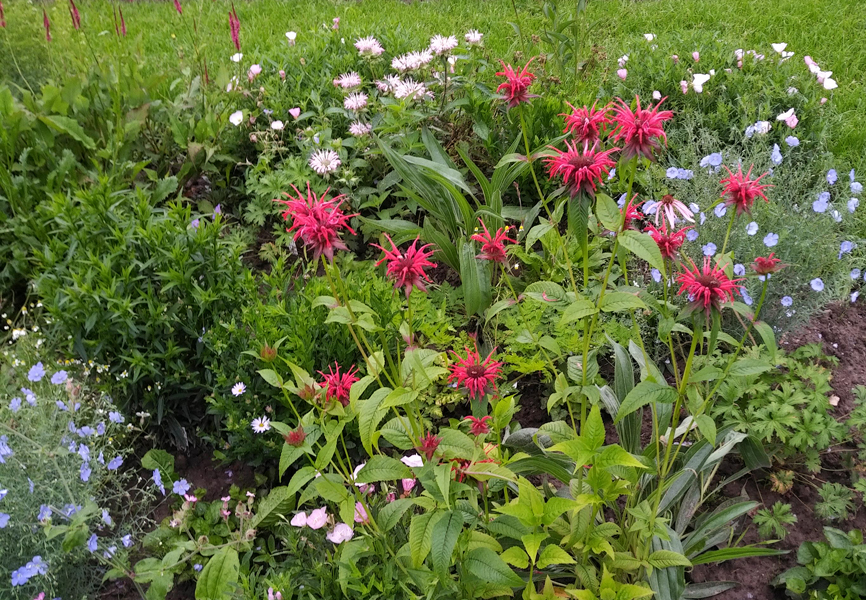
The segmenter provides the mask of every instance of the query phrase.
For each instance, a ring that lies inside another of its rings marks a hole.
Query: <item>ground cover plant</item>
[[[2,6],[3,65],[0,194],[0,306],[5,323],[0,488],[5,571],[15,598],[101,594],[148,598],[602,598],[771,597],[770,577],[741,576],[741,564],[770,565],[777,586],[801,597],[855,598],[861,585],[863,390],[859,374],[835,376],[852,361],[832,342],[805,334],[825,307],[859,316],[863,275],[861,84],[855,74],[863,58],[815,37],[837,13],[832,39],[847,39],[861,24],[844,3],[779,7],[814,27],[785,27],[745,6],[732,13],[699,1],[605,2],[417,3],[312,3],[299,12],[289,4],[202,2],[108,4],[71,1],[42,6],[8,2]],[[58,520],[31,516],[37,496],[58,505]]]

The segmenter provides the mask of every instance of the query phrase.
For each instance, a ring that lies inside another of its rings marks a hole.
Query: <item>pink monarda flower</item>
[[[51,42],[50,25],[49,19],[46,11],[43,8],[43,24],[46,34],[46,41]]]
[[[325,373],[319,370],[319,374],[323,377],[322,386],[327,386],[326,397],[326,401],[336,400],[344,406],[348,406],[350,399],[350,391],[352,384],[358,381],[356,366],[352,366],[349,370],[344,373],[340,373],[341,366],[335,362],[336,369],[329,367],[329,372]]]
[[[236,12],[235,8],[232,2],[232,7],[229,13],[230,34],[232,41],[238,52],[241,50],[239,38],[240,22]]]
[[[464,421],[470,421],[470,431],[473,435],[477,436],[486,434],[490,432],[490,428],[487,423],[492,417],[489,415],[479,418],[472,416],[467,416]]]
[[[121,29],[121,33],[122,37],[126,37],[127,33],[125,22],[122,11],[122,8],[119,7],[118,10],[120,18]]]
[[[483,362],[480,355],[477,351],[472,351],[466,348],[467,356],[464,358],[452,351],[458,362],[451,363],[448,382],[456,381],[458,386],[462,386],[468,391],[470,398],[475,399],[478,395],[479,402],[491,385],[495,390],[495,380],[499,375],[503,363],[492,360],[493,350]]]
[[[668,232],[667,223],[663,222],[660,230],[652,225],[647,225],[647,230],[659,248],[664,259],[673,259],[685,240],[686,233],[690,226],[677,231]]]
[[[742,174],[742,166],[740,165],[735,175],[726,165],[725,167],[730,176],[720,181],[725,187],[722,193],[726,205],[736,207],[736,214],[739,215],[745,212],[750,214],[755,199],[761,196],[766,202],[770,201],[762,191],[766,188],[773,186],[769,184],[760,184],[759,182],[767,173],[763,174],[754,180],[750,178],[753,166],[751,166],[746,174]]]
[[[172,0],[174,1],[174,5],[178,14],[182,15],[183,14],[182,7],[179,0]]]
[[[385,236],[391,244],[393,250],[388,250],[377,244],[372,245],[383,251],[386,255],[376,263],[376,267],[387,261],[386,275],[394,281],[395,288],[403,287],[407,298],[409,297],[413,287],[417,288],[423,292],[427,292],[423,280],[431,281],[425,270],[436,265],[427,259],[433,254],[430,243],[417,248],[420,237],[415,239],[409,247],[402,254],[398,249],[391,238],[386,233]]]
[[[437,34],[431,37],[429,50],[436,55],[441,55],[446,54],[458,46],[458,42],[456,36],[448,36],[448,37]]]
[[[688,294],[694,307],[701,308],[708,314],[714,309],[720,310],[722,304],[733,301],[735,293],[740,294],[738,282],[742,279],[729,279],[722,268],[712,265],[710,256],[705,258],[701,269],[691,260],[691,270],[687,266],[684,272],[678,275],[677,281],[682,284],[678,295]]]
[[[344,100],[344,108],[354,112],[358,112],[362,110],[367,106],[368,96],[361,92],[349,94]]]
[[[500,60],[503,70],[495,74],[498,76],[505,77],[506,81],[500,84],[497,89],[497,93],[502,92],[507,102],[510,109],[522,103],[526,103],[531,98],[536,96],[528,94],[529,88],[536,76],[532,73],[528,71],[528,67],[534,58],[529,60],[524,67],[519,70],[515,70],[511,65],[506,65],[504,61]]]
[[[5,13],[3,5],[2,0],[0,0],[0,28],[6,28]]]
[[[344,89],[350,89],[358,87],[362,84],[362,78],[355,72],[348,72],[350,73],[345,73],[333,80],[334,86],[343,88]]]
[[[506,255],[505,242],[517,243],[516,241],[507,237],[508,227],[498,229],[492,236],[483,221],[484,220],[478,219],[483,229],[483,233],[476,233],[469,238],[482,243],[481,252],[477,258],[505,264],[508,257]]]
[[[780,259],[774,257],[774,253],[770,253],[767,257],[756,257],[751,266],[755,273],[763,276],[777,272],[790,265],[783,264]]]
[[[608,174],[610,170],[616,163],[610,158],[611,154],[620,149],[614,148],[600,152],[596,151],[597,143],[590,147],[588,142],[584,143],[582,153],[578,148],[577,144],[570,144],[566,141],[566,151],[562,151],[554,147],[549,147],[557,153],[557,155],[546,159],[550,178],[561,175],[572,196],[576,195],[580,192],[594,195],[597,185],[601,183],[603,174]]]
[[[656,203],[655,218],[655,225],[659,226],[659,219],[661,216],[663,223],[666,218],[672,229],[675,225],[678,212],[685,221],[694,222],[693,218],[694,214],[683,202],[675,198],[671,194],[666,194]]]
[[[344,196],[340,195],[330,200],[326,200],[328,189],[319,198],[311,191],[309,181],[307,198],[293,185],[297,197],[284,193],[288,200],[275,199],[275,201],[286,205],[287,209],[282,214],[284,221],[291,216],[294,224],[287,231],[295,230],[294,240],[301,238],[306,245],[313,248],[315,261],[322,255],[333,261],[334,250],[346,250],[347,246],[340,240],[340,231],[344,228],[354,234],[356,233],[348,224],[349,218],[356,215],[345,215],[340,208]]]
[[[428,461],[432,460],[436,450],[441,442],[441,438],[435,436],[432,432],[428,432],[427,435],[420,439],[420,444],[416,449],[427,457]]]
[[[627,205],[622,208],[620,212],[623,217],[623,229],[626,230],[631,229],[636,230],[635,222],[640,220],[643,217],[638,209],[644,202],[635,202],[637,195],[636,193]]]
[[[324,176],[336,171],[339,169],[342,163],[337,152],[329,149],[320,149],[312,154],[309,160],[309,165],[317,174]]]
[[[364,56],[377,57],[384,53],[384,49],[379,41],[375,38],[371,36],[357,39],[354,45],[358,51],[360,55]]]
[[[359,121],[355,121],[349,125],[349,133],[356,137],[362,137],[368,135],[372,130],[372,125],[369,123],[364,123]]]
[[[642,109],[638,95],[636,98],[636,108],[633,112],[629,106],[621,99],[617,98],[618,105],[614,108],[614,116],[617,126],[613,133],[614,139],[623,141],[622,156],[626,161],[636,156],[647,158],[651,161],[655,160],[653,153],[660,148],[659,138],[666,140],[666,135],[662,126],[663,122],[672,118],[672,111],[660,111],[659,108],[666,98],[661,99],[654,107],[650,104],[646,109]]]
[[[69,0],[69,10],[74,30],[79,30],[81,25],[81,21],[80,14],[73,0]]]
[[[608,113],[610,109],[610,105],[606,105],[599,109],[596,109],[596,103],[591,107],[576,108],[569,103],[567,103],[573,112],[559,115],[565,117],[565,124],[564,133],[571,133],[577,143],[594,143],[599,139],[601,132],[610,121]]]

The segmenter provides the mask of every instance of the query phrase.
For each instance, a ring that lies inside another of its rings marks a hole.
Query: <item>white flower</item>
[[[261,417],[252,420],[251,425],[252,428],[255,433],[263,433],[268,431],[271,429],[270,420],[268,417]]]
[[[345,541],[352,539],[353,535],[353,531],[351,527],[344,523],[337,523],[333,530],[326,534],[327,539],[335,544],[339,544]]]
[[[837,82],[829,76],[824,78],[822,82],[819,78],[819,80],[822,84],[825,90],[832,90],[837,88],[838,86]]]
[[[391,64],[394,69],[402,72],[412,70],[418,69],[430,62],[434,56],[430,50],[424,50],[420,52],[411,52],[398,57],[394,57]]]
[[[371,36],[357,39],[354,45],[355,45],[361,55],[375,56],[379,56],[384,53],[384,49],[380,43],[376,38]]]
[[[281,120],[277,120],[272,122],[270,126],[272,130],[278,131],[282,130],[284,128],[284,124]]]
[[[787,43],[775,43],[771,44],[772,48],[778,53],[780,54],[786,49],[787,45]]]
[[[624,68],[629,58],[628,54],[626,54],[621,57],[617,61],[620,68]]]
[[[652,42],[656,37],[655,34],[649,33],[645,34],[643,34],[645,38],[648,42]]]
[[[477,30],[471,29],[464,36],[467,43],[472,44],[480,44],[484,35]]]
[[[344,99],[344,107],[348,110],[357,112],[365,108],[367,104],[368,96],[363,93],[352,93]]]
[[[290,31],[285,33],[286,38],[287,37],[289,45],[291,46],[295,45],[295,41],[297,37],[297,33],[293,31]]]
[[[239,81],[237,77],[238,76],[233,76],[230,81],[227,85],[226,90],[227,92],[231,92],[233,89],[239,85]]]
[[[415,454],[410,456],[405,456],[400,459],[405,465],[411,468],[419,468],[423,466],[423,460],[419,454]]]
[[[309,160],[309,166],[320,175],[324,175],[336,171],[341,165],[341,161],[338,154],[335,151],[322,149],[313,153]]]
[[[703,85],[710,80],[711,76],[707,74],[695,73],[693,76],[692,88],[698,93],[702,93],[703,89]]]
[[[385,93],[391,92],[395,89],[396,85],[400,83],[400,78],[396,75],[386,75],[383,79],[376,81],[376,86],[380,92]]]
[[[423,83],[417,82],[410,78],[399,82],[395,87],[394,92],[395,98],[402,99],[416,100],[433,97],[432,93],[428,91],[426,87]]]
[[[362,82],[361,77],[355,72],[350,72],[341,75],[337,78],[333,80],[333,84],[344,89],[351,89],[360,86]]]
[[[290,522],[291,525],[295,527],[302,527],[306,526],[307,522],[307,518],[306,513],[302,512],[294,516]]]
[[[653,100],[657,101],[661,99],[661,95],[660,91],[656,90],[654,92],[653,90],[652,96]]]
[[[236,53],[231,56],[231,60],[236,63],[239,63],[242,59],[244,54],[240,53]]]
[[[236,397],[240,396],[244,394],[246,390],[246,385],[242,382],[238,382],[231,388],[232,394]]]
[[[450,36],[446,37],[438,34],[432,37],[430,41],[430,51],[437,55],[441,55],[446,53],[457,47],[458,43],[456,36]]]
[[[368,123],[363,123],[359,121],[356,121],[350,124],[349,129],[350,134],[354,136],[359,137],[369,134],[372,129],[372,125]]]

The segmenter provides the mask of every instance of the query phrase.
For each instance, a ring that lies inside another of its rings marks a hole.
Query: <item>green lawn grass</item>
[[[770,43],[785,41],[800,63],[808,53],[833,74],[840,87],[832,93],[832,139],[828,147],[844,162],[866,169],[866,82],[866,56],[861,43],[866,27],[866,14],[859,0],[644,0],[590,0],[585,22],[600,22],[585,43],[607,57],[578,82],[566,82],[560,92],[567,97],[591,97],[605,79],[614,76],[615,58],[641,42],[643,33],[654,33],[662,39],[671,38],[700,51],[702,43],[715,42],[771,54]],[[390,51],[422,48],[433,33],[461,34],[472,27],[485,33],[485,44],[492,57],[513,58],[513,52],[523,48],[511,24],[518,20],[527,38],[546,27],[542,1],[517,1],[517,19],[509,0],[432,0],[412,3],[401,0],[364,0],[359,2],[240,0],[235,4],[242,23],[241,38],[246,62],[263,61],[286,50],[285,31],[298,31],[298,44],[338,16],[341,20],[340,30],[348,44],[361,35],[377,35]],[[33,85],[57,74],[84,67],[92,58],[109,56],[117,50],[111,2],[82,0],[78,2],[89,43],[73,32],[66,2],[45,5],[52,23],[53,42],[46,44],[42,22],[42,5],[13,0],[8,7],[2,55],[14,54],[23,75]],[[228,33],[227,0],[183,1],[185,21],[177,14],[171,2],[121,3],[130,35],[147,69],[164,74],[169,81],[179,75],[190,47],[187,27],[194,15],[210,66],[226,64],[234,50]],[[0,60],[0,77],[23,84],[12,60]],[[571,15],[575,3],[559,1],[558,11]]]

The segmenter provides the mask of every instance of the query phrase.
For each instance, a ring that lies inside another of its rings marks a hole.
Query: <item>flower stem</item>
[[[724,255],[726,250],[733,224],[736,217],[736,211],[731,206],[732,212],[731,218],[730,220],[727,229],[721,253]]]

